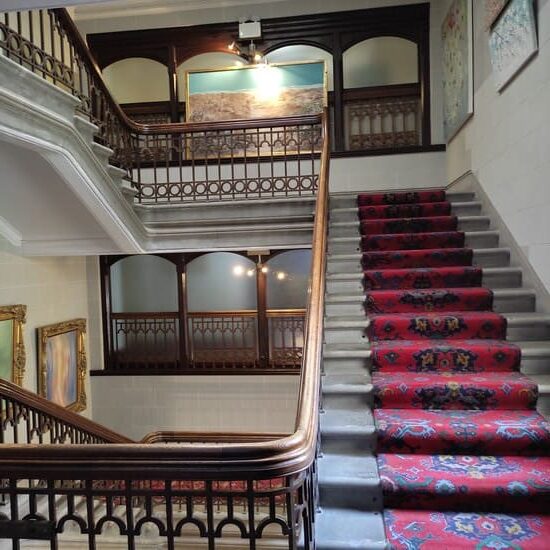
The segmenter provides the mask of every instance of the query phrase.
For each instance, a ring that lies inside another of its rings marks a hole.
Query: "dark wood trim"
[[[424,146],[424,145],[382,149],[362,150],[345,151],[331,152],[331,158],[341,158],[364,157],[377,156],[394,155],[419,153],[442,152],[446,151],[446,144],[435,144]]]
[[[420,96],[421,86],[419,83],[406,83],[406,84],[366,87],[343,89],[343,96],[344,100],[359,100],[382,99],[393,97],[416,96],[416,95]]]
[[[256,265],[257,306],[258,340],[258,351],[260,368],[266,368],[269,360],[269,334],[267,316],[266,275],[258,265]]]
[[[100,283],[102,312],[101,316],[102,322],[103,346],[103,350],[104,368],[107,368],[110,363],[110,351],[112,348],[112,326],[110,320],[112,312],[110,273],[111,262],[109,256],[100,256],[99,260],[100,278]]]
[[[201,367],[193,369],[185,368],[159,369],[137,369],[133,368],[113,370],[91,370],[89,375],[93,377],[98,376],[164,376],[179,375],[186,376],[195,375],[199,376],[222,375],[300,375],[300,368],[294,366],[286,368],[275,367],[271,368],[263,368],[256,366],[246,366],[232,369],[220,367],[215,364],[205,364],[201,363]]]
[[[171,122],[174,123],[180,122],[179,117],[179,102],[178,93],[177,76],[176,72],[177,68],[177,63],[176,50],[173,44],[169,46],[168,72],[170,99],[170,112]]]
[[[179,316],[179,356],[180,366],[187,366],[188,360],[189,341],[188,340],[188,317],[187,294],[187,260],[185,254],[180,254],[177,263],[178,298]]]

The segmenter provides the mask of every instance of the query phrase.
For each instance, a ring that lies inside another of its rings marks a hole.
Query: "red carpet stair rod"
[[[550,436],[548,422],[536,412],[537,384],[520,373],[521,349],[506,340],[507,318],[492,311],[493,291],[482,286],[482,270],[472,265],[473,251],[465,247],[465,237],[442,190],[389,194],[363,194],[358,197],[368,337],[370,342],[378,445],[377,461],[384,495],[384,519],[386,534],[392,548],[411,550],[445,549],[550,549]]]

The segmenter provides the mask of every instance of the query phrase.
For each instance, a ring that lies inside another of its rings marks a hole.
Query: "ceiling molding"
[[[271,4],[287,0],[209,0],[207,4],[204,0],[164,0],[160,1],[152,0],[111,0],[100,6],[92,5],[77,6],[74,10],[74,17],[75,21],[97,20],[121,17],[128,17],[130,9],[132,18],[144,16],[164,15],[174,13],[191,11],[229,8],[242,6],[244,8],[261,4]],[[251,13],[242,15],[255,15]]]

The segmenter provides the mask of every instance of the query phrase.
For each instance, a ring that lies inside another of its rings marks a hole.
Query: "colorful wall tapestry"
[[[485,0],[485,6],[486,16],[485,21],[487,30],[496,20],[508,2],[510,0]]]
[[[454,0],[443,22],[442,29],[443,61],[444,120],[444,133],[446,141],[449,142],[473,113],[473,53],[472,8],[471,0]]]
[[[533,4],[533,0],[511,0],[500,17],[491,30],[489,40],[490,55],[494,78],[497,90],[501,91],[527,62],[531,59],[538,49],[535,17]]]
[[[230,120],[266,118],[314,114],[322,112],[325,103],[325,70],[324,61],[287,64],[263,64],[218,70],[190,71],[187,74],[186,120],[190,122],[210,122]]]

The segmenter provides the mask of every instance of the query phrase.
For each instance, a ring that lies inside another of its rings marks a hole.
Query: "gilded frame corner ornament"
[[[77,371],[76,376],[76,401],[64,407],[68,410],[75,412],[79,412],[85,410],[87,405],[87,400],[85,386],[87,363],[85,343],[86,325],[86,320],[82,318],[66,321],[37,328],[38,344],[38,394],[45,398],[47,397],[47,358],[46,345],[49,338],[70,332],[77,331],[76,345],[77,345],[76,355],[77,359],[76,366]]]
[[[0,321],[10,320],[13,321],[13,331],[12,376],[10,381],[17,385],[22,386],[23,384],[26,361],[26,353],[24,341],[24,328],[26,321],[26,313],[27,309],[26,305],[16,304],[18,305],[0,306]]]

